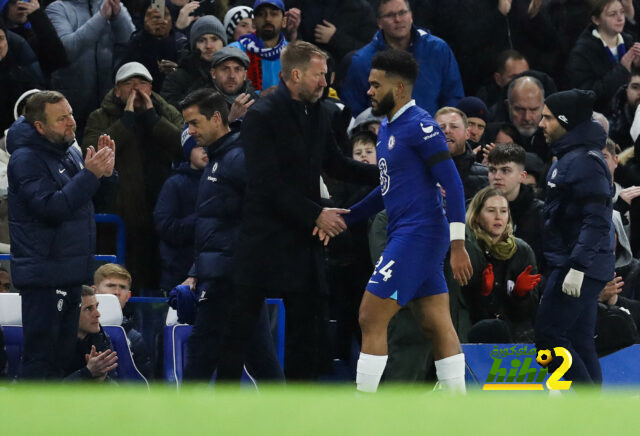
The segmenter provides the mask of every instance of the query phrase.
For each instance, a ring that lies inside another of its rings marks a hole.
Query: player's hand
[[[462,286],[467,285],[473,274],[473,270],[469,256],[464,245],[465,240],[455,240],[451,242],[451,249],[450,262],[455,280]]]
[[[579,298],[582,284],[584,277],[584,273],[575,269],[571,268],[565,277],[562,286],[562,291],[566,294],[572,297]]]
[[[189,286],[191,291],[195,292],[197,284],[197,279],[194,277],[189,277],[180,285],[187,285]]]
[[[606,284],[604,288],[601,292],[599,296],[599,301],[610,305],[614,305],[617,303],[618,295],[622,290],[624,283],[621,277],[617,276],[614,272],[614,278]]]
[[[332,208],[324,208],[316,220],[316,226],[331,237],[335,237],[347,228],[347,226],[341,215],[344,214],[348,214],[350,211],[346,209]]]
[[[230,123],[244,116],[248,110],[249,107],[255,103],[255,100],[251,99],[250,94],[246,93],[242,93],[237,96],[232,105],[229,111],[228,118],[229,123]]]
[[[91,374],[94,379],[103,380],[106,378],[107,374],[118,366],[117,361],[118,359],[116,351],[108,350],[104,352],[97,352],[95,346],[92,345],[90,354],[85,354],[86,365]]]
[[[313,231],[312,234],[313,236],[318,235],[319,240],[325,245],[323,246],[327,246],[331,238],[330,237],[327,233],[315,226]]]

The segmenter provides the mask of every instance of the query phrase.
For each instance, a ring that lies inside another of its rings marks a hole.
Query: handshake
[[[317,235],[319,239],[325,246],[329,243],[330,239],[336,236],[347,229],[347,225],[342,215],[350,213],[349,209],[329,208],[324,208],[315,221],[315,226],[312,233],[313,237]]]

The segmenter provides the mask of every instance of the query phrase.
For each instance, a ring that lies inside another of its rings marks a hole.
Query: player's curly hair
[[[387,74],[396,75],[407,81],[412,85],[416,82],[418,74],[418,63],[411,54],[403,50],[393,49],[387,49],[376,54],[372,60],[372,69],[382,70]]]

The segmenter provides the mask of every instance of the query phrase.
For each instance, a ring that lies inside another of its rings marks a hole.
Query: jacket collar
[[[240,145],[238,140],[239,132],[230,131],[211,144],[207,148],[207,154],[210,160],[213,160],[226,153],[227,151]]]
[[[421,37],[431,34],[427,30],[419,28],[412,24],[411,31],[411,37],[408,49],[409,51],[413,51],[415,45]],[[381,29],[376,32],[373,39],[373,43],[376,50],[380,51],[390,48],[384,37],[382,29]]]
[[[579,124],[563,136],[558,140],[551,144],[552,153],[559,158],[571,151],[583,147],[589,150],[600,150],[604,147],[606,139],[606,134],[600,124],[593,120],[589,120]]]

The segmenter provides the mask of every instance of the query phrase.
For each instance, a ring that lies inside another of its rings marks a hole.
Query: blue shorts
[[[446,281],[444,275],[444,260],[449,247],[449,239],[436,238],[432,244],[412,241],[410,237],[391,238],[377,263],[367,285],[366,290],[381,298],[389,298],[397,300],[398,304],[405,306],[410,300],[448,292]]]

